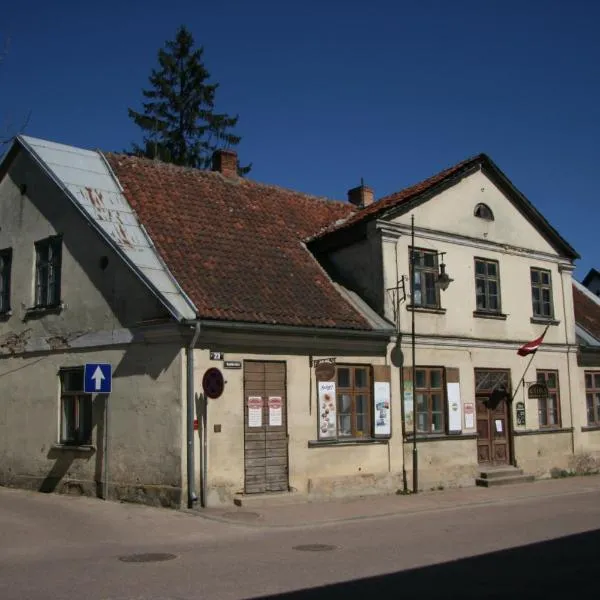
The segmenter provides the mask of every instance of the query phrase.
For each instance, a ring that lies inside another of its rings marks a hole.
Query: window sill
[[[8,309],[10,310],[0,312],[0,321],[4,321],[8,320],[11,317],[13,313],[12,309]]]
[[[598,425],[593,425],[583,426],[581,427],[581,431],[584,432],[596,431],[600,431],[600,424],[596,424]]]
[[[24,320],[41,316],[48,314],[60,314],[66,307],[63,301],[60,304],[51,306],[38,306],[27,308],[25,311],[25,315]]]
[[[59,444],[55,444],[52,446],[52,450],[71,452],[88,453],[92,453],[96,451],[96,447],[92,445],[81,445]]]
[[[308,448],[324,447],[333,446],[337,447],[348,446],[373,445],[388,445],[388,439],[368,438],[361,439],[359,438],[354,438],[352,439],[345,439],[337,440],[339,439],[327,440],[308,440]]]
[[[407,305],[407,310],[422,313],[439,314],[441,315],[446,314],[446,309],[439,307],[431,307],[423,306]]]
[[[503,313],[495,312],[476,311],[473,312],[473,317],[480,318],[496,320],[507,320],[507,315]]]
[[[513,432],[515,436],[540,435],[548,434],[565,433],[570,433],[573,431],[573,427],[566,428],[558,427],[553,428],[546,428],[535,430],[516,430]]]
[[[473,440],[478,438],[477,433],[467,434],[457,433],[445,434],[447,433],[439,434],[430,434],[423,433],[419,434],[418,433],[416,438],[417,442],[423,442],[467,440]],[[404,439],[404,443],[412,442],[414,438],[412,435],[406,435]]]
[[[554,326],[558,326],[560,323],[560,321],[552,318],[537,317],[533,316],[535,317],[531,317],[530,322],[534,324],[550,325]]]

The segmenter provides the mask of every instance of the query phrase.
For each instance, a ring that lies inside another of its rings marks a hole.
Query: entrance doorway
[[[289,490],[288,473],[287,399],[286,394],[286,362],[244,361],[244,437],[245,494],[284,491]]]
[[[475,369],[476,407],[477,429],[478,438],[477,442],[478,462],[482,464],[497,465],[505,465],[510,463],[512,426],[510,421],[508,401],[510,397],[510,371],[497,369],[493,370]]]

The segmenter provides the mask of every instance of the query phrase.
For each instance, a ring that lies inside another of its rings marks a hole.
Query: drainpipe
[[[573,376],[571,372],[570,363],[570,346],[568,334],[568,328],[566,304],[565,288],[564,284],[563,271],[559,265],[563,305],[563,315],[565,335],[565,342],[567,346],[567,370],[569,389],[569,404],[572,434],[571,436],[572,448],[572,454],[575,455],[575,424],[573,420],[574,413],[573,410],[573,393],[572,380]],[[572,286],[569,292],[572,293]]]
[[[195,493],[194,476],[195,469],[194,452],[194,424],[195,404],[194,373],[194,351],[196,343],[200,333],[200,323],[196,322],[194,326],[194,332],[186,354],[187,386],[187,417],[186,421],[187,437],[187,472],[188,508],[192,508],[194,504],[198,499]]]

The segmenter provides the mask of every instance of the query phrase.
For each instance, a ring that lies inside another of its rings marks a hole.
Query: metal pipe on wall
[[[194,349],[200,333],[200,323],[196,322],[194,326],[194,332],[186,354],[187,403],[187,416],[186,420],[187,440],[187,474],[188,508],[192,508],[197,499],[195,491],[194,478],[195,465],[194,462],[194,416],[195,412],[194,365]]]

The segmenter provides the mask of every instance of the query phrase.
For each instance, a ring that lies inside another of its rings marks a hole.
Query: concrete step
[[[254,494],[246,494],[240,493],[235,495],[233,501],[236,506],[247,508],[262,508],[272,506],[278,506],[301,503],[302,499],[301,495],[297,492],[289,491],[291,492],[273,492]]]
[[[486,478],[480,477],[476,479],[476,485],[483,487],[492,487],[504,485],[508,485],[533,482],[535,478],[533,475],[520,474],[520,475],[503,476],[490,478]]]
[[[480,473],[480,478],[487,479],[491,479],[521,475],[523,475],[523,470],[512,466],[504,466],[500,467],[492,467],[488,469],[482,470]]]

